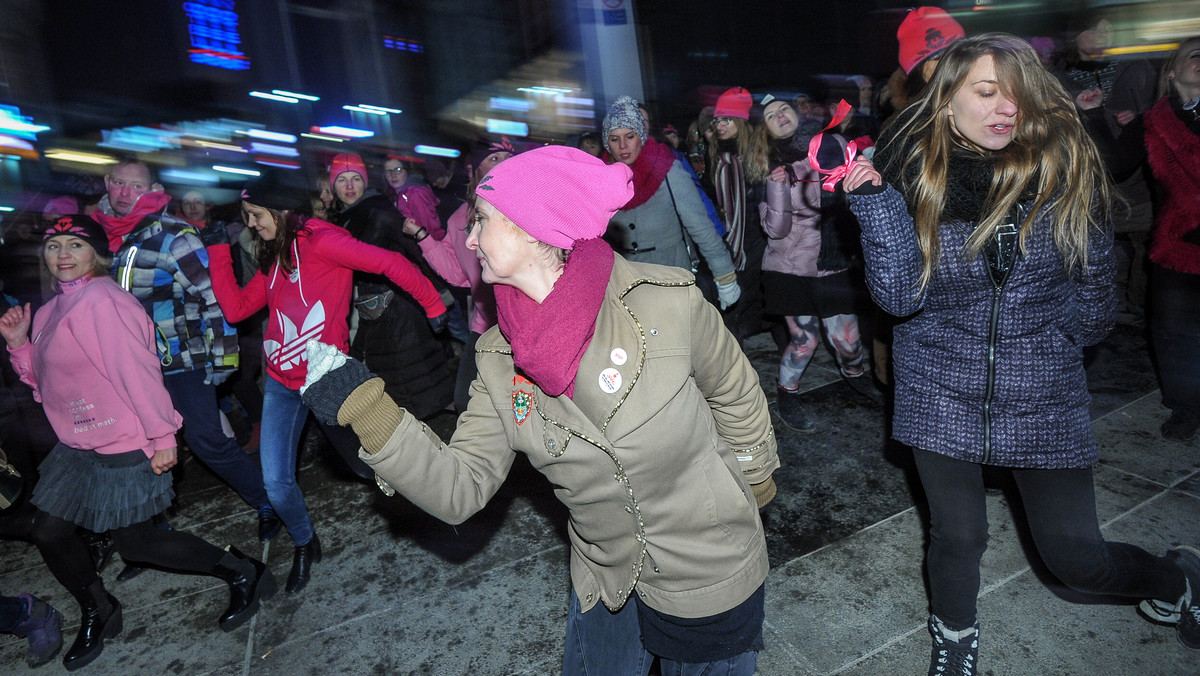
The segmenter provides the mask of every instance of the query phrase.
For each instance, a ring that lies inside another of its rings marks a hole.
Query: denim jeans
[[[241,498],[256,510],[268,504],[267,493],[264,489],[263,473],[260,469],[235,440],[226,436],[221,426],[215,385],[205,383],[206,373],[202,368],[190,371],[169,374],[164,377],[164,383],[171,397],[173,405],[183,418],[185,440],[195,456],[235,490]]]
[[[647,676],[655,657],[643,648],[636,604],[631,598],[618,613],[612,613],[600,603],[584,614],[576,593],[572,590],[570,598],[562,676]],[[757,651],[749,651],[728,659],[706,663],[687,663],[661,658],[660,667],[663,676],[753,676],[757,663]]]
[[[265,382],[260,448],[260,458],[266,491],[271,505],[286,527],[295,545],[300,546],[307,544],[313,538],[313,527],[302,492],[296,480],[297,457],[300,437],[309,411],[298,391],[290,389],[268,375]]]
[[[1175,603],[1186,589],[1182,570],[1169,560],[1132,545],[1105,541],[1099,529],[1091,469],[1012,469],[1036,549],[1050,572],[1071,589],[1087,593],[1120,596],[1132,599],[1156,599]],[[976,605],[980,584],[979,563],[989,539],[981,465],[914,448],[914,457],[931,514],[930,541],[927,562],[933,612],[953,631],[972,627],[976,620]]]

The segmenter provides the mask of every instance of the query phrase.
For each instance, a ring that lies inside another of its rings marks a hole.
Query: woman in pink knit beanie
[[[767,552],[759,511],[776,494],[771,474],[779,465],[766,401],[756,372],[686,269],[624,261],[601,237],[613,213],[633,195],[632,172],[624,163],[608,164],[575,148],[544,147],[518,155],[492,168],[477,186],[477,211],[466,242],[481,260],[484,278],[495,284],[499,324],[478,339],[470,402],[449,442],[443,442],[390,399],[366,367],[327,346],[310,344],[305,400],[320,419],[353,427],[362,444],[361,458],[373,469],[384,492],[397,491],[432,515],[457,524],[483,508],[503,483],[518,452],[551,483],[569,513],[571,587],[562,674],[570,676],[592,673],[645,674],[658,656],[664,673],[716,673],[751,676],[761,649]]]

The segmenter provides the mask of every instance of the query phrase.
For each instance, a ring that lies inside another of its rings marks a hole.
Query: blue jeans
[[[271,505],[286,527],[295,545],[300,546],[310,543],[314,533],[312,524],[302,492],[296,480],[296,470],[299,440],[309,411],[298,391],[290,389],[269,375],[265,381],[260,447],[260,458],[266,491]]]
[[[206,372],[202,369],[164,375],[164,384],[171,397],[173,405],[183,418],[185,440],[195,456],[235,490],[241,498],[256,510],[268,504],[267,493],[264,489],[263,475],[260,469],[234,439],[225,436],[220,420],[215,385],[205,384]]]
[[[636,604],[631,598],[616,614],[599,603],[586,613],[582,613],[577,593],[571,590],[562,675],[567,676],[644,676],[648,674],[655,657],[643,648]],[[661,658],[660,667],[663,676],[753,676],[757,663],[757,651],[748,651],[729,659],[706,663],[689,663]]]

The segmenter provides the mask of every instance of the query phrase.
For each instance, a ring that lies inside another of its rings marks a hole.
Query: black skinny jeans
[[[210,574],[224,554],[223,550],[194,535],[180,531],[158,529],[151,520],[111,530],[115,548],[124,560],[150,563],[170,570]],[[38,510],[34,521],[33,540],[51,573],[66,589],[77,596],[97,578],[87,547],[78,534],[76,524]]]
[[[1174,602],[1185,592],[1186,584],[1182,570],[1167,558],[1155,556],[1138,547],[1124,543],[1106,542],[1100,534],[1091,469],[1012,469],[1013,476],[1019,490],[1034,543],[1047,568],[1068,587],[1081,592]],[[976,620],[976,604],[980,586],[979,564],[989,538],[981,465],[914,448],[913,453],[932,516],[927,561],[933,612],[950,630],[961,630],[973,626]]]

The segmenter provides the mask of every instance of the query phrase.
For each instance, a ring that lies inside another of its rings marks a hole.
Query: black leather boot
[[[254,616],[260,606],[260,600],[270,599],[277,592],[277,584],[271,572],[263,562],[247,556],[231,546],[213,570],[212,574],[228,583],[230,590],[230,599],[228,607],[219,618],[218,623],[222,630],[229,632],[240,626]]]
[[[321,560],[321,550],[319,541],[314,532],[313,538],[305,545],[295,547],[293,564],[284,590],[288,593],[295,593],[301,591],[309,582],[311,575],[311,564]]]
[[[122,630],[122,610],[119,601],[105,590],[101,578],[97,579],[85,589],[71,590],[81,607],[81,626],[73,643],[63,659],[64,666],[69,672],[84,667],[98,657],[103,650],[104,639],[116,637]]]

